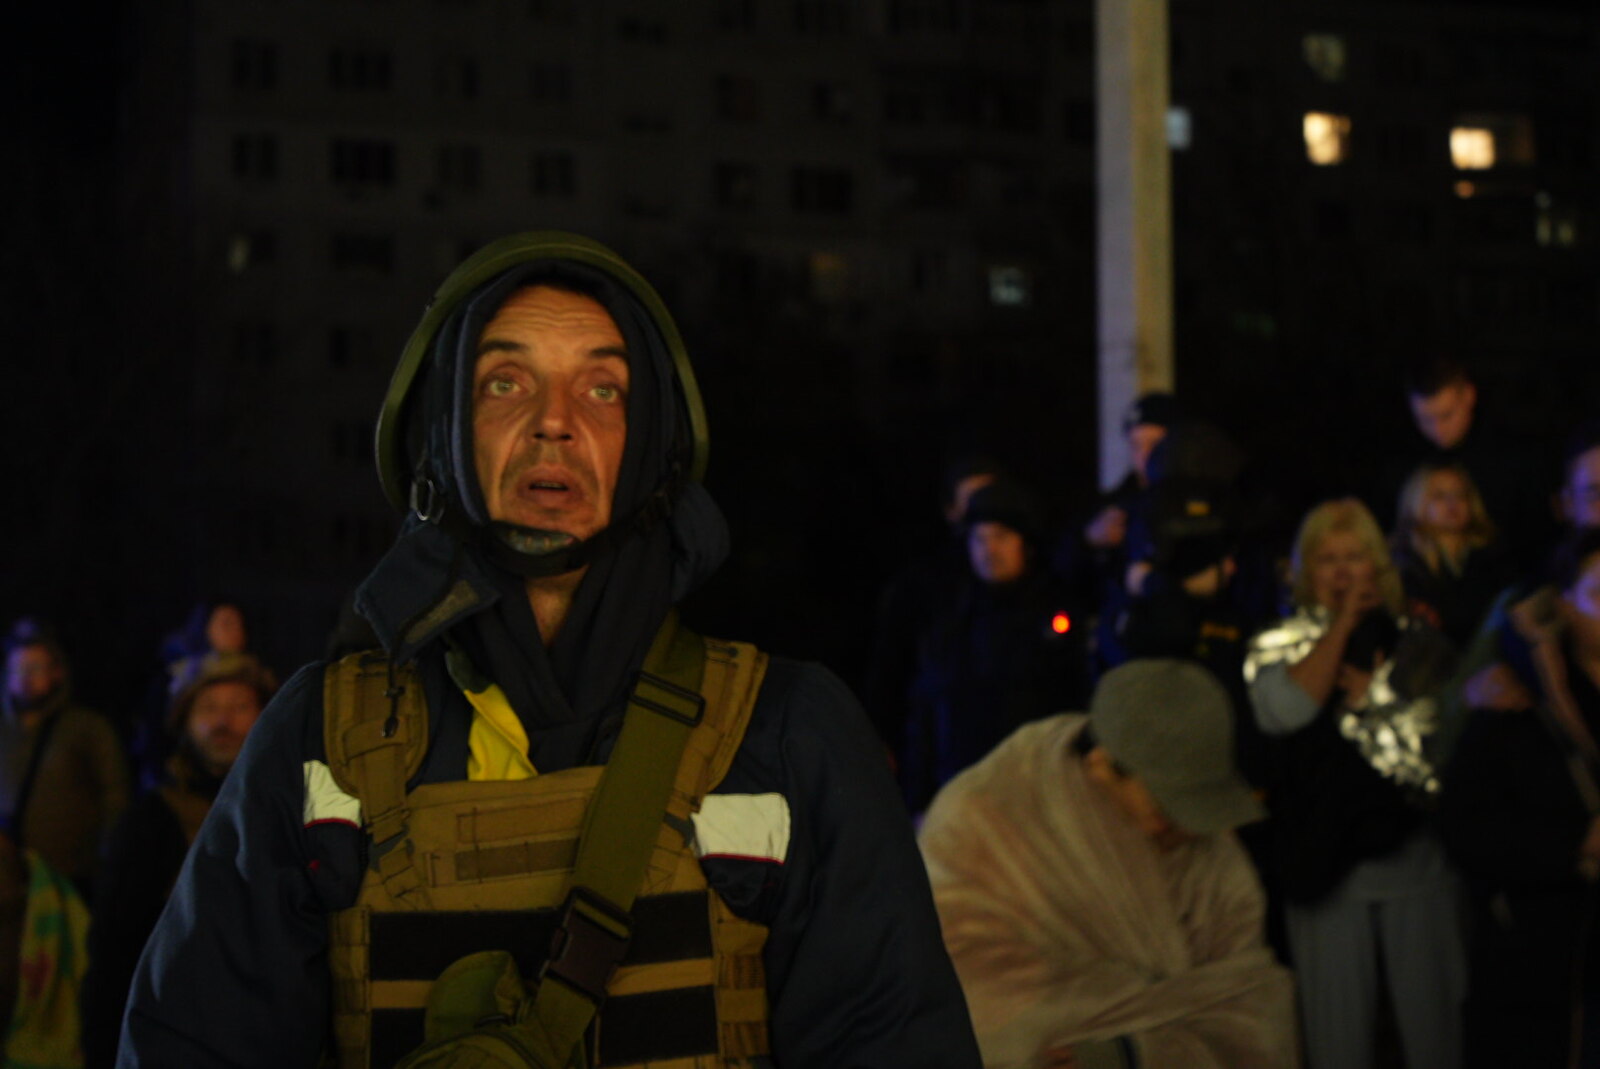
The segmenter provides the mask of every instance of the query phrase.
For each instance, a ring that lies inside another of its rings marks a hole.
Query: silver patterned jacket
[[[1367,692],[1354,702],[1346,701],[1337,712],[1339,733],[1352,743],[1374,770],[1397,784],[1417,801],[1429,802],[1439,793],[1438,757],[1432,744],[1438,733],[1440,714],[1436,694],[1449,675],[1448,660],[1432,630],[1411,617],[1397,617],[1401,638],[1393,656],[1374,669]],[[1318,606],[1303,608],[1252,638],[1244,665],[1245,682],[1253,684],[1262,670],[1275,665],[1291,666],[1306,657],[1331,624],[1331,613]]]

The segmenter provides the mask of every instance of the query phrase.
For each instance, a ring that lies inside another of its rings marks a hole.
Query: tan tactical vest
[[[330,960],[334,983],[334,1032],[340,1069],[386,1069],[423,1042],[423,1009],[432,981],[451,963],[470,952],[499,949],[512,952],[525,979],[535,979],[550,949],[589,801],[603,768],[579,767],[518,781],[465,781],[425,784],[406,794],[404,784],[421,764],[428,733],[420,676],[402,669],[393,677],[404,693],[392,694],[388,662],[380,653],[354,654],[329,668],[325,677],[325,738],[331,771],[340,788],[359,799],[374,855],[355,906],[333,916]],[[740,744],[766,668],[767,656],[748,645],[705,639],[704,716],[689,738],[646,878],[634,903],[635,934],[614,976],[589,1039],[591,1066],[637,1066],[652,1069],[732,1069],[769,1053],[763,953],[766,928],[740,919],[709,889],[693,848],[691,816],[725,774]]]

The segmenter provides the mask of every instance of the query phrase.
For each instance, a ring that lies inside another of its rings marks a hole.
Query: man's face
[[[1167,428],[1158,424],[1141,423],[1130,427],[1126,433],[1131,462],[1140,483],[1148,483],[1147,465],[1152,452],[1168,433]]]
[[[608,312],[593,298],[537,285],[514,293],[487,324],[478,345],[473,408],[476,471],[491,519],[588,538],[608,526],[626,435],[626,405],[630,376],[624,339]]]
[[[24,645],[11,650],[7,659],[7,692],[15,703],[24,707],[33,706],[51,694],[64,682],[65,674],[61,666],[48,647],[41,645]]]
[[[984,582],[994,584],[1013,582],[1022,577],[1026,568],[1026,544],[1022,535],[1014,529],[1003,523],[988,521],[974,525],[969,532],[968,539],[969,558],[974,573]]]
[[[1104,747],[1098,747],[1087,756],[1086,774],[1104,790],[1113,803],[1139,831],[1161,849],[1170,849],[1190,840],[1193,836],[1173,822],[1143,782],[1135,775],[1120,767]]]
[[[260,714],[261,706],[257,689],[243,682],[226,680],[207,685],[196,695],[188,718],[186,730],[190,741],[208,770],[214,775],[223,775],[236,760],[247,736]]]
[[[1471,428],[1476,397],[1475,385],[1469,383],[1452,383],[1429,395],[1411,394],[1409,400],[1415,423],[1420,433],[1442,450],[1454,448],[1465,438]]]
[[[1568,520],[1575,527],[1600,527],[1600,446],[1580,454],[1572,463],[1566,485],[1563,489],[1563,501]]]

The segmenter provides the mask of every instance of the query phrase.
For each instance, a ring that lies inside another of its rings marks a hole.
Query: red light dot
[[[1056,613],[1051,620],[1051,626],[1053,631],[1058,634],[1067,634],[1071,628],[1071,621],[1069,616],[1064,613]]]

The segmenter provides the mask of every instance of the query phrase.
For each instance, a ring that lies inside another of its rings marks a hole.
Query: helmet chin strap
[[[535,579],[573,572],[586,566],[607,550],[633,536],[646,534],[671,514],[673,503],[684,482],[683,465],[675,462],[656,490],[630,515],[612,523],[588,539],[580,539],[570,533],[524,526],[502,521],[492,521],[480,528],[471,528],[455,507],[442,507],[422,518],[438,524],[464,541],[475,540],[493,563],[525,578]]]

